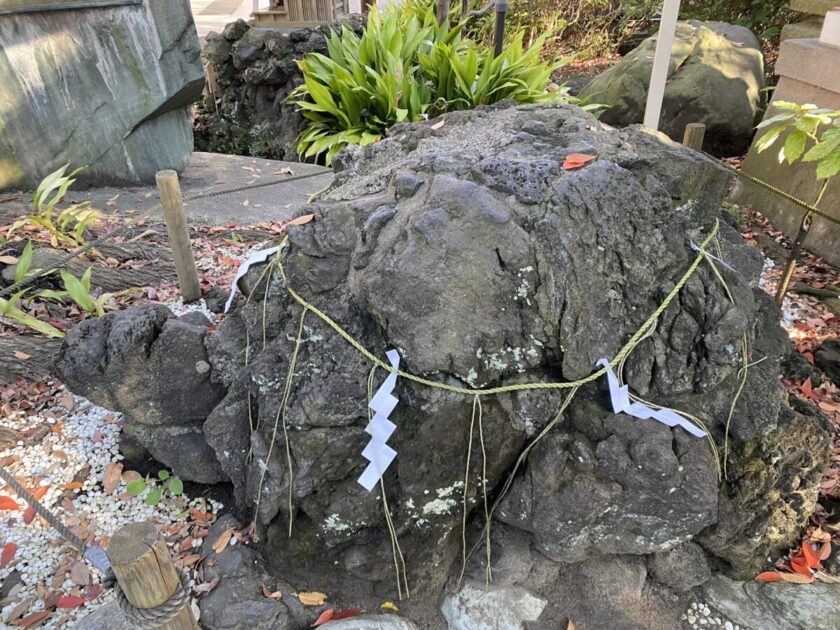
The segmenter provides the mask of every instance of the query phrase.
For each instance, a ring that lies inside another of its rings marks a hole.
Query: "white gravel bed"
[[[702,602],[693,602],[688,610],[681,618],[686,621],[689,627],[693,629],[700,630],[722,628],[725,630],[751,630],[734,623],[708,605]]]
[[[83,526],[92,532],[97,540],[110,538],[119,527],[132,522],[150,521],[164,527],[183,519],[185,499],[180,503],[163,501],[154,507],[147,505],[144,500],[148,489],[137,498],[125,495],[125,481],[111,494],[104,494],[102,482],[106,465],[123,459],[117,448],[122,415],[101,408],[80,397],[73,397],[74,407],[69,413],[60,403],[31,417],[19,412],[3,420],[5,426],[18,431],[48,423],[51,428],[60,427],[36,442],[18,441],[16,445],[0,452],[0,458],[14,456],[20,460],[7,467],[29,490],[34,490],[32,480],[41,476],[40,486],[50,486],[40,501],[71,527]],[[22,581],[10,603],[0,611],[0,627],[7,627],[7,616],[19,602],[31,597],[35,600],[27,614],[43,609],[43,588],[68,594],[77,585],[68,577],[60,586],[54,583],[55,571],[71,557],[78,558],[80,554],[38,517],[26,526],[22,515],[27,504],[10,489],[0,490],[0,496],[8,496],[21,505],[20,510],[0,512],[0,547],[13,543],[19,547],[9,565],[0,570],[0,580],[5,580],[14,570],[20,574]],[[112,594],[108,591],[77,608],[57,610],[41,628],[70,627],[72,619],[82,616],[107,602]],[[88,464],[91,468],[80,489],[66,490],[65,485],[74,481],[74,476]],[[91,583],[98,583],[101,575],[89,564]],[[72,506],[62,505],[62,494],[73,493]],[[218,515],[221,505],[211,501],[212,511]],[[201,501],[194,499],[191,503],[196,508]],[[62,387],[57,398],[67,391]]]

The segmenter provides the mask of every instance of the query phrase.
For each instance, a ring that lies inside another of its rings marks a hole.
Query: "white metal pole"
[[[647,100],[644,122],[644,126],[653,130],[658,130],[668,73],[671,55],[679,13],[680,0],[665,0],[662,13]]]

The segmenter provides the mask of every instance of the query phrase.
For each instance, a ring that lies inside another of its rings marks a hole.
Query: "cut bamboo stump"
[[[155,526],[150,523],[132,523],[119,529],[111,539],[108,545],[108,554],[114,574],[127,600],[136,608],[147,609],[159,606],[168,600],[179,588],[180,580],[165,544],[159,535]],[[200,630],[188,602],[173,619],[157,627],[161,630]]]
[[[156,173],[156,179],[170,243],[173,254],[178,279],[182,297],[185,302],[192,302],[201,298],[201,290],[191,246],[184,207],[177,173],[173,170],[163,170]]]
[[[686,126],[683,144],[688,147],[697,151],[702,151],[706,127],[704,123],[691,123]]]

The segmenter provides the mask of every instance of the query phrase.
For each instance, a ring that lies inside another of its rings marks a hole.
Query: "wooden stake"
[[[126,525],[119,529],[111,539],[108,545],[108,553],[114,574],[128,601],[136,608],[146,609],[158,606],[167,601],[178,589],[180,582],[178,574],[172,562],[167,548],[153,524],[144,522]],[[188,602],[172,620],[159,626],[159,630],[200,630]]]
[[[164,213],[164,217],[173,254],[182,297],[185,302],[191,302],[201,298],[201,290],[191,247],[183,202],[177,174],[174,170],[163,170],[156,173],[156,180]]]
[[[704,123],[691,123],[686,126],[683,144],[687,147],[698,151],[702,151],[706,127]]]

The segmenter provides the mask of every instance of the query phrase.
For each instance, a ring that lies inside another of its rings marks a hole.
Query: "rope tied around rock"
[[[290,362],[283,399],[278,412],[269,447],[269,457],[277,436],[280,420],[283,425],[290,479],[289,496],[289,536],[292,536],[292,462],[289,443],[289,435],[284,416],[303,333],[303,319],[309,312],[316,316],[373,364],[368,380],[368,399],[371,395],[373,374],[379,367],[402,378],[430,387],[468,396],[473,399],[464,487],[462,530],[462,566],[459,581],[463,578],[468,558],[483,543],[486,547],[486,580],[492,580],[490,546],[490,525],[495,511],[510,488],[516,474],[534,447],[559,423],[580,387],[605,375],[609,369],[616,368],[621,379],[626,359],[639,344],[654,333],[658,321],[702,263],[707,261],[730,301],[736,301],[707,249],[714,244],[719,258],[723,257],[718,239],[720,225],[717,219],[708,235],[699,247],[694,247],[697,254],[689,267],[656,309],[608,363],[608,367],[604,367],[583,378],[569,382],[541,382],[521,383],[483,389],[463,387],[429,379],[393,367],[375,355],[332,318],[304,298],[290,284],[281,258],[288,243],[288,235],[284,238],[261,278],[276,267],[289,294],[302,308],[301,319],[293,353]],[[501,394],[536,390],[567,390],[554,417],[521,453],[491,508],[487,506],[486,454],[484,448],[481,403],[481,397]],[[476,420],[478,420],[479,440],[482,451],[482,479],[480,485],[484,502],[485,525],[481,538],[467,554],[466,549],[466,520],[469,471]],[[402,596],[403,588],[408,593],[405,564],[387,503],[383,481],[380,485],[387,524],[390,532],[396,572],[398,595]],[[718,479],[723,480],[720,457],[714,440],[699,418],[681,411],[673,410],[694,420],[706,433],[718,472]],[[738,376],[743,386],[748,368],[756,364],[749,361],[745,334],[742,349],[744,356]],[[268,465],[268,461],[260,463],[262,471],[256,509],[259,510],[259,500]],[[727,423],[727,432],[740,390],[734,398]],[[661,409],[668,409],[634,396],[634,400]],[[728,454],[728,434],[727,436],[724,460]]]

